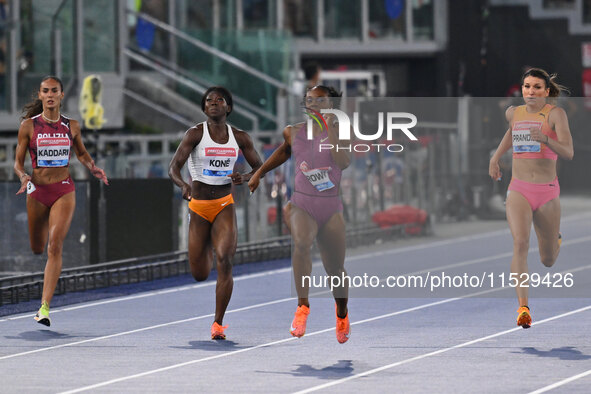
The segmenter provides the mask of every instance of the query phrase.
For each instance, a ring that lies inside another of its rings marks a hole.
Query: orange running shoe
[[[517,325],[522,327],[525,328],[523,329],[530,328],[532,321],[531,315],[530,314],[530,310],[528,306],[521,306],[518,310]]]
[[[300,305],[297,309],[295,313],[294,318],[291,324],[290,331],[291,335],[299,338],[304,336],[306,329],[306,325],[308,316],[310,312],[310,308],[304,305]]]
[[[214,340],[224,340],[226,339],[226,335],[224,334],[224,330],[229,327],[228,326],[228,325],[224,326],[220,326],[217,322],[214,322],[211,327],[211,339]]]
[[[348,312],[346,318],[339,318],[337,314],[336,321],[336,333],[337,341],[342,344],[349,340],[350,332],[350,325],[348,316]]]

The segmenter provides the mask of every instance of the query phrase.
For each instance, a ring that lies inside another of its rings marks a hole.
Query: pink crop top
[[[516,107],[514,112],[513,119],[511,126],[512,134],[513,158],[523,158],[532,159],[544,158],[553,160],[557,160],[557,154],[553,151],[545,144],[531,140],[530,132],[530,128],[535,127],[541,127],[542,133],[552,139],[557,140],[556,132],[552,130],[548,122],[549,113],[555,106],[547,103],[539,112],[533,113],[527,112],[525,105]]]

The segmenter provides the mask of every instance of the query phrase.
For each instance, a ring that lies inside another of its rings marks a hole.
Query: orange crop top
[[[542,133],[552,139],[557,140],[556,132],[552,130],[548,122],[548,117],[549,113],[555,106],[547,103],[539,112],[533,113],[527,112],[525,105],[516,107],[513,116],[513,120],[511,126],[512,134],[513,158],[544,158],[553,160],[557,160],[557,154],[553,151],[545,144],[531,140],[530,128],[535,127],[541,127]]]

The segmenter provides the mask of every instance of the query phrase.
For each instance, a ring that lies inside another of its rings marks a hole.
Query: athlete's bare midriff
[[[551,159],[537,158],[539,159],[524,159],[514,158],[512,168],[512,176],[517,179],[527,182],[534,183],[548,183],[554,181],[557,176],[556,167],[556,161]]]
[[[59,168],[35,168],[32,173],[31,180],[32,184],[41,185],[51,184],[67,179],[70,175],[68,167],[61,167]]]
[[[230,183],[223,185],[211,185],[198,181],[193,181],[191,186],[191,198],[199,200],[211,200],[221,198],[226,196],[231,193],[232,188],[232,184]]]

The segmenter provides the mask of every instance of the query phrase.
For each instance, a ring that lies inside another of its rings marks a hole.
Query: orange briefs
[[[201,200],[191,199],[188,204],[189,208],[191,210],[211,223],[212,223],[220,212],[226,207],[231,204],[234,204],[234,200],[232,194],[228,194],[227,196],[217,199],[209,200]]]

